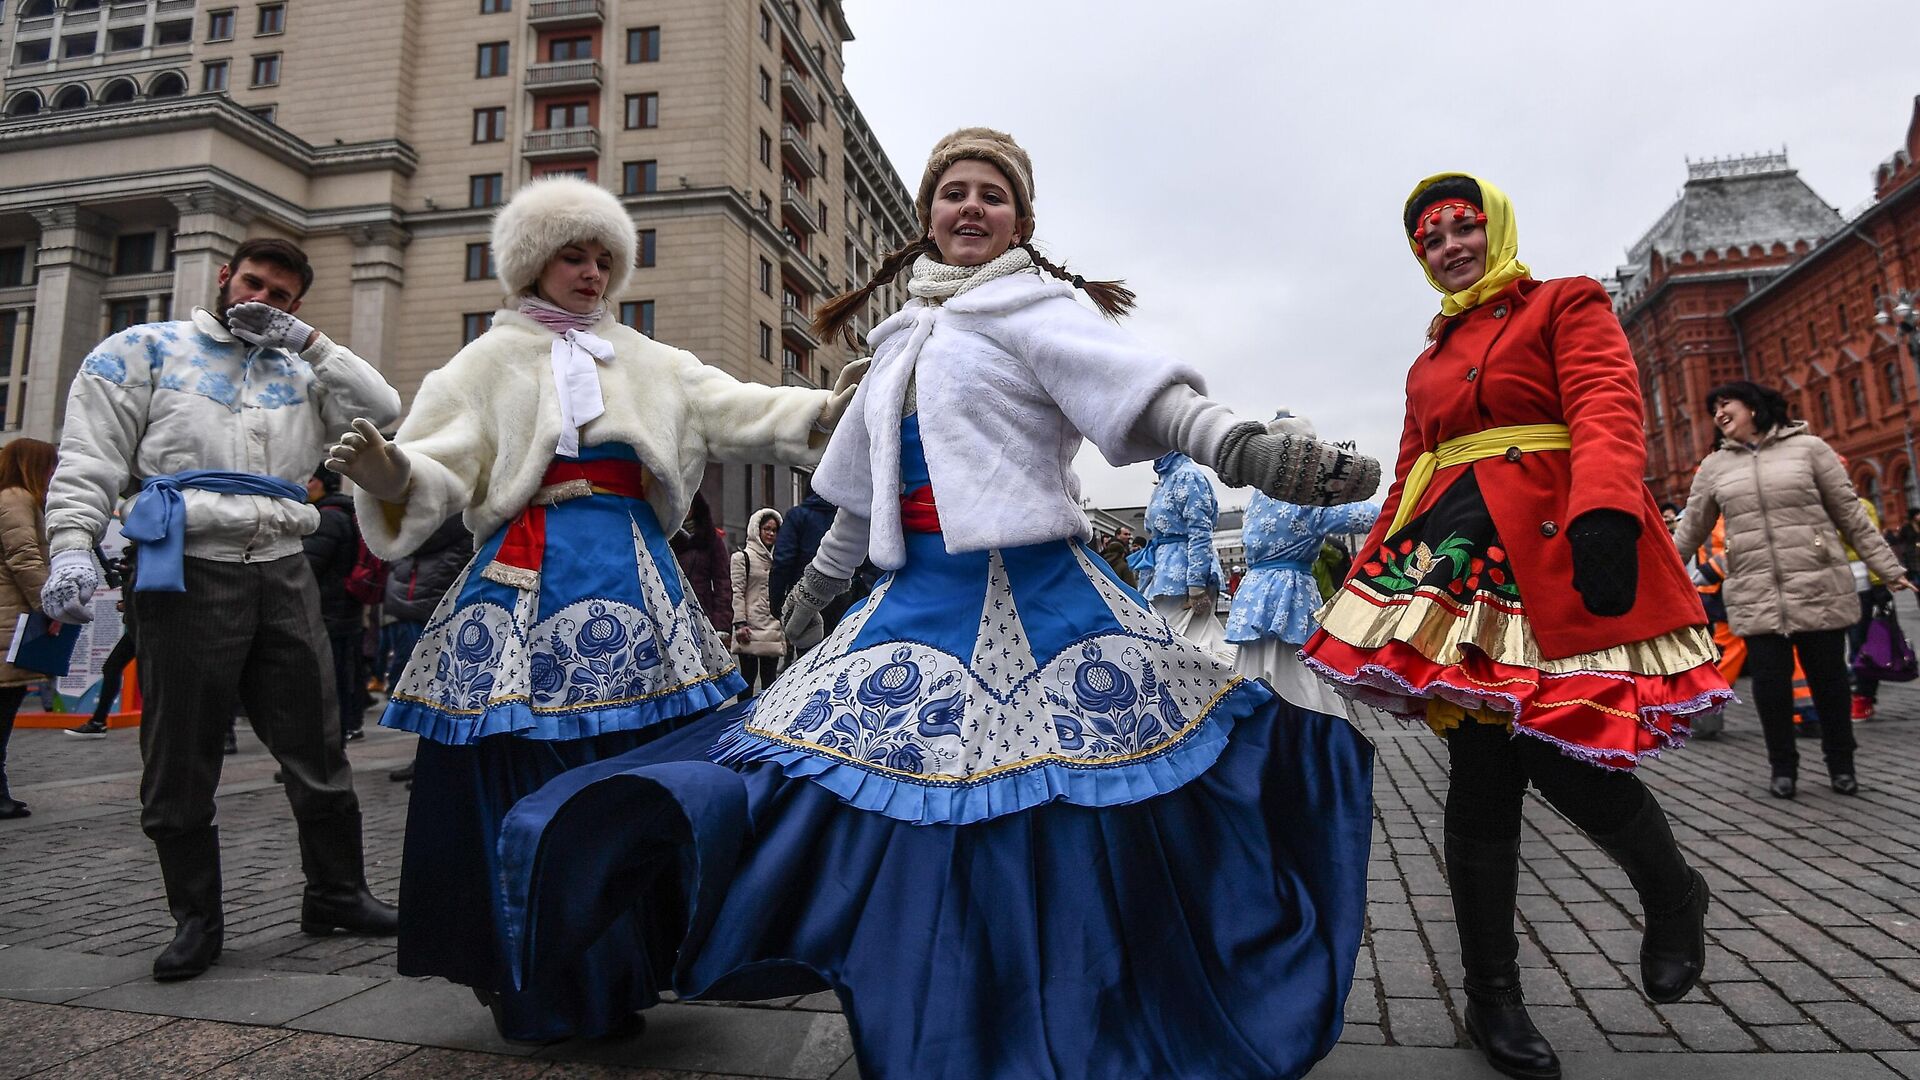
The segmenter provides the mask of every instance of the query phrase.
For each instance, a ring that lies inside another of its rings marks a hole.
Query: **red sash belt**
[[[543,477],[541,490],[510,524],[495,558],[482,572],[483,577],[518,588],[531,589],[537,586],[546,547],[547,505],[593,494],[606,494],[644,500],[649,478],[644,467],[636,462],[621,460],[574,461],[561,459],[550,464]]]
[[[907,532],[936,534],[942,531],[931,485],[924,485],[903,495],[901,501],[902,528]]]

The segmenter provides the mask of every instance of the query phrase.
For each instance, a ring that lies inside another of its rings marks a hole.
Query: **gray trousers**
[[[144,768],[141,785],[142,829],[157,842],[190,835],[213,824],[225,733],[238,705],[243,705],[253,728],[280,764],[295,819],[302,824],[359,811],[342,742],[331,652],[321,615],[317,584],[303,553],[269,562],[244,564],[185,558],[185,593],[143,591],[137,604],[139,681],[144,699],[140,736]]]

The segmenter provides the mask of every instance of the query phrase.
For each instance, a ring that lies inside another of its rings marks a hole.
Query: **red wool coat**
[[[1430,506],[1466,469],[1472,468],[1509,558],[1535,635],[1546,658],[1554,659],[1643,640],[1706,621],[1698,596],[1677,555],[1652,495],[1644,485],[1643,409],[1636,366],[1608,296],[1598,282],[1585,277],[1521,282],[1449,323],[1414,363],[1408,373],[1406,419],[1395,471],[1383,513],[1362,552],[1378,547],[1397,511],[1407,475],[1419,454],[1448,439],[1496,427],[1561,422],[1570,428],[1572,449],[1499,456],[1437,472],[1415,512]],[[1624,511],[1640,520],[1638,592],[1632,610],[1617,618],[1591,615],[1573,588],[1568,526],[1585,512],[1603,508]]]

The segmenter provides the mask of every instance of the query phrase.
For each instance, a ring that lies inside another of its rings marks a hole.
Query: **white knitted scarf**
[[[957,296],[994,280],[1027,269],[1034,264],[1031,256],[1023,247],[1012,247],[994,259],[976,266],[955,266],[943,263],[927,255],[918,256],[913,265],[907,291],[911,296],[937,302]]]

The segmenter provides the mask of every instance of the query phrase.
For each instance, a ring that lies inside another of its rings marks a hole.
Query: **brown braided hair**
[[[893,280],[918,256],[924,254],[938,260],[939,252],[933,239],[924,237],[887,254],[865,285],[834,297],[820,307],[813,324],[815,335],[825,341],[837,336],[868,301],[874,291]],[[1088,280],[1045,258],[1027,241],[1016,246],[1026,251],[1037,267],[1085,292],[1103,314],[1116,320],[1132,311],[1137,295],[1120,280]]]

